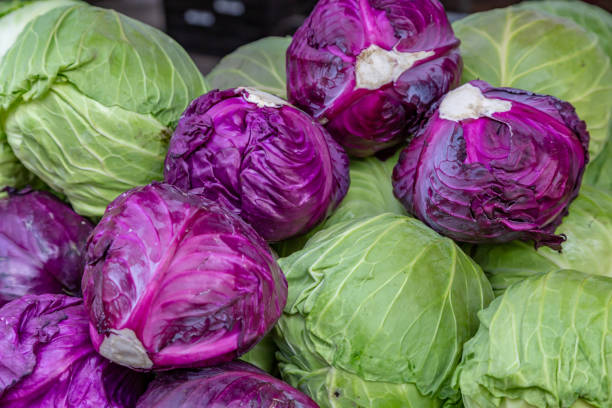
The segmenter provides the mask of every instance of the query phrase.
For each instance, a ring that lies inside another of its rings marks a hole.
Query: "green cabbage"
[[[496,292],[501,292],[511,284],[531,276],[561,269],[573,269],[592,274],[612,277],[612,194],[583,184],[577,198],[570,206],[569,213],[554,233],[565,234],[568,240],[562,244],[562,253],[545,247],[535,250],[532,243],[516,241],[505,244],[487,244],[475,246],[471,250],[472,257],[484,270]]]
[[[612,123],[612,72],[610,59],[603,49],[604,43],[596,34],[587,31],[572,21],[519,6],[473,14],[454,23],[453,27],[461,42],[461,51],[464,63],[463,81],[482,79],[495,86],[513,87],[550,95],[572,103],[581,119],[585,121],[591,137],[589,147],[592,161],[598,155],[608,137]]]
[[[0,63],[0,132],[4,132],[15,155],[26,167],[57,191],[64,193],[78,213],[90,216],[101,216],[108,203],[123,191],[163,178],[163,163],[172,131],[181,114],[191,100],[205,92],[205,82],[193,62],[180,46],[160,31],[110,10],[78,4],[56,8],[30,21]]]
[[[439,235],[416,219],[396,214],[384,213],[376,216],[337,223],[313,236],[303,249],[278,261],[288,280],[289,294],[286,308],[276,327],[280,371],[284,379],[307,393],[323,407],[439,407],[458,403],[458,393],[450,387],[451,376],[460,358],[463,343],[474,334],[477,326],[476,313],[487,305],[493,296],[491,288],[480,268],[449,239]]]
[[[240,87],[253,87],[286,99],[286,80],[285,59],[286,51],[291,42],[291,37],[267,37],[240,47],[230,54],[224,57],[206,78],[212,89],[226,89]]]
[[[612,406],[612,385],[609,374],[612,370],[612,330],[612,279],[567,270],[532,277],[512,286],[486,309],[479,313],[480,327],[476,335],[465,344],[461,363],[454,376],[454,384],[460,387],[465,408],[548,408],[552,407],[577,408],[608,408]]]
[[[13,45],[25,27],[30,21],[54,8],[71,4],[76,4],[77,2],[73,0],[57,0],[37,1],[14,0],[0,2],[0,63],[3,57]],[[7,141],[6,135],[0,127],[0,190],[7,186],[19,188],[29,184],[37,184],[34,175],[28,171],[19,161],[15,156]]]

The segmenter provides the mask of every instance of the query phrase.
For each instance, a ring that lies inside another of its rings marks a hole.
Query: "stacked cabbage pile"
[[[183,49],[163,33],[117,13],[72,0],[10,0],[0,4],[0,272],[0,407],[328,407],[607,408],[612,406],[612,258],[612,15],[579,1],[532,2],[472,15],[451,25],[438,0],[321,0],[293,38],[266,38],[237,49],[204,79]]]

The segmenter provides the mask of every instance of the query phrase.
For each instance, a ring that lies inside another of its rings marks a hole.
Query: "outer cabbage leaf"
[[[222,203],[244,219],[267,241],[277,241],[306,232],[328,216],[344,197],[349,185],[348,157],[342,148],[323,127],[308,115],[279,98],[252,88],[237,88],[224,91],[212,91],[194,100],[182,116],[170,143],[164,170],[165,181],[193,194],[200,194],[213,201]]]
[[[381,160],[376,157],[362,158],[352,158],[349,165],[350,183],[347,194],[329,218],[307,233],[275,244],[274,248],[280,256],[285,257],[303,248],[307,241],[317,232],[339,222],[356,218],[367,217],[381,214],[386,212],[398,214],[407,215],[405,208],[394,196],[391,180],[393,169],[398,160],[399,151],[391,157],[385,160]]]
[[[286,281],[267,244],[249,225],[221,206],[196,195],[189,195],[170,185],[155,183],[125,192],[109,205],[107,212],[91,234],[87,244],[86,263],[82,287],[86,306],[90,314],[90,332],[94,346],[102,355],[117,363],[141,370],[209,366],[235,359],[255,345],[272,327],[281,314],[287,295]]]
[[[251,365],[243,362],[232,362],[215,367],[204,369],[200,371],[175,371],[170,373],[158,375],[144,395],[138,401],[137,408],[172,408],[217,407],[237,408],[246,407],[301,408],[319,408],[312,400],[297,390]]]
[[[145,389],[149,378],[114,364],[100,356],[92,347],[88,330],[88,316],[81,299],[62,295],[28,295],[7,304],[0,309],[0,391],[0,406],[15,408],[132,408]]]
[[[33,1],[20,0],[16,1],[3,1],[0,7],[0,61],[8,50],[13,46],[17,39],[22,33],[29,22],[46,13],[58,7],[79,4],[79,0],[45,0]]]
[[[244,361],[253,365],[270,374],[275,375],[277,374],[277,363],[275,355],[277,348],[271,334],[267,335],[249,351],[241,356],[240,360]]]
[[[65,194],[77,212],[85,215],[100,216],[108,203],[124,190],[162,178],[164,155],[172,128],[190,101],[205,91],[205,83],[195,64],[179,45],[160,31],[110,10],[93,7],[84,4],[56,8],[31,21],[0,62],[0,124],[15,154],[26,167],[55,189]]]
[[[584,182],[598,188],[612,192],[612,138],[609,138],[606,143],[602,151],[595,160],[588,165],[584,175]]]
[[[437,234],[416,219],[394,214],[386,213],[377,216],[338,223],[316,234],[303,249],[279,261],[289,283],[289,297],[284,313],[276,327],[280,367],[283,378],[307,393],[323,407],[436,407],[457,402],[458,393],[450,387],[450,378],[460,358],[463,343],[474,334],[477,326],[476,313],[487,305],[492,298],[491,288],[481,269],[450,240]]]
[[[443,7],[438,0],[417,0],[407,1],[385,0],[320,0],[304,23],[297,31],[287,52],[287,88],[289,101],[320,120],[351,156],[365,157],[401,143],[421,126],[424,114],[432,103],[459,83],[462,63],[458,50],[459,42],[453,33]]]
[[[548,248],[534,249],[533,245],[518,240],[502,245],[487,244],[475,246],[472,250],[472,257],[482,267],[496,291],[503,291],[511,284],[531,276],[561,269],[573,269],[587,273],[612,277],[612,194],[583,184],[577,199],[569,207],[569,214],[554,233],[563,234],[567,237],[561,253]]]
[[[596,34],[605,53],[612,59],[612,14],[601,8],[583,1],[575,0],[567,0],[563,1],[553,0],[547,0],[543,1],[530,1],[521,3],[517,8],[528,9],[544,12],[571,20],[586,30]]]
[[[580,117],[586,122],[591,138],[589,150],[592,161],[599,154],[609,134],[612,123],[612,77],[611,60],[602,49],[602,43],[598,36],[585,30],[570,20],[519,7],[510,7],[471,15],[454,23],[453,27],[461,41],[461,52],[464,62],[463,81],[482,79],[494,86],[511,87],[554,96],[571,103]]]
[[[286,99],[286,71],[285,64],[287,48],[291,42],[291,37],[267,37],[240,47],[230,54],[224,57],[206,77],[208,83],[212,89],[226,89],[240,87],[252,87]]]
[[[90,222],[73,212],[72,209],[48,193],[26,190],[19,192],[10,192],[8,198],[0,199],[0,305],[27,294],[64,293],[79,294],[84,262],[83,256],[86,240],[93,227]]]
[[[7,141],[6,136],[0,128],[0,190],[2,190],[6,187],[13,187],[18,188],[30,184],[35,180],[35,176],[26,169],[19,161],[14,154]],[[0,197],[2,197],[2,192],[0,192]]]
[[[507,242],[517,239],[534,241],[537,246],[546,245],[559,250],[564,238],[553,233],[568,211],[568,207],[578,194],[588,157],[589,135],[584,122],[579,119],[571,105],[554,97],[511,88],[495,88],[483,81],[474,80],[450,92],[432,107],[430,120],[402,153],[393,175],[394,193],[409,211],[439,233],[459,241],[474,243]]]
[[[569,270],[563,270],[529,278],[512,286],[479,314],[480,326],[476,335],[465,344],[462,361],[457,370],[454,381],[461,390],[465,408],[542,408],[557,407],[580,408],[603,408],[612,406],[612,387],[608,374],[612,369],[609,351],[612,347],[612,279]]]
[[[58,0],[36,1],[16,0],[14,1],[4,1],[0,3],[0,61],[14,43],[25,27],[30,21],[54,8],[65,5],[77,3],[72,0]],[[0,190],[8,186],[18,188],[34,183],[34,175],[27,171],[15,156],[10,147],[5,135],[0,126]]]
[[[171,129],[162,125],[152,115],[144,115],[125,110],[117,106],[107,107],[85,96],[71,85],[57,84],[43,97],[16,107],[8,117],[4,125],[13,149],[28,168],[55,190],[64,192],[76,211],[83,215],[102,216],[109,201],[121,193],[139,184],[163,178],[163,164],[171,134]],[[53,112],[60,120],[50,120],[48,112]],[[120,137],[131,134],[136,137]]]

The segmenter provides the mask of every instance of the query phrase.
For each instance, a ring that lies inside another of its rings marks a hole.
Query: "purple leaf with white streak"
[[[182,367],[204,367],[232,360],[249,350],[269,331],[279,317],[286,302],[287,292],[286,281],[267,244],[248,224],[221,206],[197,195],[190,195],[169,184],[155,183],[125,192],[111,203],[101,221],[91,234],[87,247],[85,272],[83,278],[83,295],[90,314],[90,330],[94,347],[104,356],[115,362],[140,370],[167,369]]]
[[[559,250],[564,238],[553,233],[568,211],[568,206],[578,193],[588,156],[589,137],[584,122],[580,120],[570,104],[553,97],[510,88],[495,88],[483,81],[472,81],[449,93],[433,107],[427,124],[401,155],[393,176],[394,193],[410,212],[440,233],[459,241],[475,243],[494,242],[506,242],[516,239],[535,241],[536,246],[545,245]]]
[[[400,143],[421,126],[424,116],[431,104],[458,84],[461,76],[462,62],[459,52],[459,40],[455,37],[442,5],[436,0],[321,0],[295,35],[287,53],[287,87],[289,101],[312,115],[326,125],[331,134],[351,155],[364,157]]]

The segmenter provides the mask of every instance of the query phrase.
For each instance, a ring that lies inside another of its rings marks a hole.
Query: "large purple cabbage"
[[[306,21],[296,33],[287,53],[287,87],[289,101],[319,119],[352,156],[366,156],[399,143],[420,127],[424,114],[431,104],[460,82],[462,63],[458,48],[459,40],[455,37],[442,6],[437,0],[321,0]]]
[[[125,192],[111,203],[102,219],[91,235],[87,245],[85,272],[83,278],[83,295],[90,314],[90,331],[95,348],[104,356],[117,363],[141,370],[209,366],[234,359],[249,350],[268,332],[279,317],[286,302],[287,294],[286,281],[266,242],[244,221],[222,207],[199,196],[189,195],[170,185],[156,183]]]
[[[93,227],[89,221],[75,213],[72,209],[48,193],[26,189],[21,191],[8,191],[9,197],[0,200],[0,306],[26,294],[63,293],[80,294],[80,282],[82,277],[84,248],[87,238]]]
[[[569,204],[578,194],[585,165],[588,161],[588,147],[589,137],[584,122],[580,120],[570,104],[553,97],[510,88],[495,88],[483,81],[472,81],[449,93],[432,108],[431,117],[426,126],[402,153],[393,175],[394,193],[410,212],[440,233],[459,241],[476,243],[489,242],[505,242],[518,239],[535,241],[536,246],[543,245],[559,250],[564,238],[553,233],[568,211]]]
[[[196,371],[178,371],[158,375],[146,392],[138,401],[137,408],[195,408],[199,407],[216,408],[268,407],[279,408],[318,408],[317,404],[304,394],[281,381],[247,363],[236,361],[219,366]]]
[[[307,231],[325,218],[339,203],[346,193],[349,184],[348,161],[346,154],[324,129],[309,116],[278,98],[254,89],[237,88],[224,91],[213,91],[198,98],[185,111],[171,140],[165,166],[165,181],[184,190],[200,194],[214,201],[223,203],[249,223],[268,241],[279,241]]]
[[[92,346],[89,334],[88,316],[81,299],[57,294],[26,295],[5,305],[0,310],[0,406],[15,408],[126,408],[133,407],[146,388],[148,380],[146,376],[114,364],[99,355]]]

